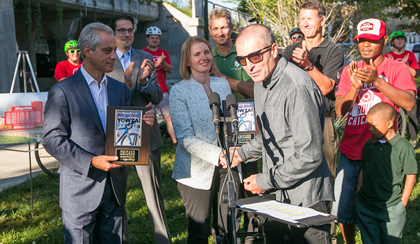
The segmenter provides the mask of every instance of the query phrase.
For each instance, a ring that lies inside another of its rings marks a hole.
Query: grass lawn
[[[0,244],[13,243],[63,243],[63,237],[58,191],[59,187],[58,179],[42,174],[34,179],[34,218],[31,217],[30,194],[30,186],[28,181],[20,185],[8,188],[0,192]],[[165,144],[162,148],[161,169],[162,189],[168,221],[173,243],[186,243],[187,231],[187,223],[182,199],[177,189],[175,181],[171,179],[172,169],[174,161],[174,152],[169,138],[165,138]],[[129,174],[128,185],[127,208],[129,223],[131,243],[154,243],[152,231],[144,196],[134,170]],[[420,230],[420,184],[417,182],[407,208],[407,218],[403,238],[403,243],[420,243],[420,238],[416,235]],[[338,243],[344,243],[339,232],[337,235]],[[420,161],[420,149],[416,153],[418,164]],[[360,234],[358,233],[357,241],[361,243]]]
[[[0,136],[0,145],[9,144],[16,144],[32,142],[37,142],[37,140],[33,138],[20,137],[10,136]]]

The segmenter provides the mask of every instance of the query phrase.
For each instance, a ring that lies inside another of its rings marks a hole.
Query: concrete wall
[[[145,34],[146,29],[151,26],[158,26],[162,31],[160,48],[167,50],[170,56],[173,68],[173,72],[167,75],[167,83],[169,87],[182,79],[179,69],[180,59],[180,54],[182,45],[187,38],[191,36],[204,36],[204,32],[202,19],[196,18],[191,18],[170,5],[165,3],[159,5],[159,18],[157,21],[149,22],[139,22],[135,36],[133,47],[141,49],[148,46]]]
[[[179,69],[181,46],[189,36],[204,36],[203,19],[189,17],[167,3],[138,4],[138,1],[116,0],[114,10],[109,0],[97,0],[97,5],[93,6],[94,0],[80,1],[79,5],[76,0],[61,0],[63,8],[63,19],[61,31],[58,25],[55,0],[40,0],[41,6],[43,10],[41,19],[43,30],[41,37],[43,45],[48,46],[50,55],[55,63],[66,59],[63,49],[65,42],[71,39],[77,39],[82,29],[79,25],[78,8],[81,7],[83,16],[82,21],[83,26],[93,21],[95,10],[97,15],[97,21],[108,24],[113,14],[124,13],[133,16],[138,22],[133,47],[141,49],[147,46],[145,31],[149,26],[158,26],[163,32],[160,47],[168,51],[170,55],[173,67],[173,73],[168,75],[168,81],[169,85],[181,80]],[[0,64],[3,69],[2,76],[0,76],[0,92],[9,92],[16,61],[17,45],[20,50],[28,50],[31,61],[35,71],[37,71],[36,50],[40,44],[35,44],[35,27],[29,38],[26,35],[22,10],[13,9],[13,0],[0,0],[0,18],[2,25],[0,25],[0,47],[3,55],[0,56]],[[51,85],[55,83],[55,79],[52,77],[38,78],[38,84],[41,91],[47,91]],[[19,4],[23,3],[19,0]]]
[[[13,0],[1,0],[0,3],[0,49],[2,54],[0,60],[1,73],[0,78],[0,93],[5,93],[10,91],[10,87],[13,77],[14,69],[16,64],[17,58],[16,40],[15,33],[15,25],[13,4]],[[19,91],[19,84],[17,84],[15,88]]]

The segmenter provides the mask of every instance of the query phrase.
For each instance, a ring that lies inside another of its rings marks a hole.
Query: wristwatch
[[[303,71],[312,71],[314,69],[314,65],[311,63],[303,69],[305,70]]]

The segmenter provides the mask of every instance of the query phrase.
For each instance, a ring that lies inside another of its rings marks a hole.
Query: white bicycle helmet
[[[153,35],[160,35],[162,34],[161,30],[157,27],[156,26],[153,26],[149,27],[146,31],[146,36]]]

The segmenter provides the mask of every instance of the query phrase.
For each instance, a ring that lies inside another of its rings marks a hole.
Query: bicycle
[[[134,127],[133,129],[133,123],[128,123],[130,124],[125,124],[125,126],[123,127],[117,128],[117,130],[124,130],[124,132],[118,139],[116,143],[116,145],[121,141],[120,145],[128,145],[125,143],[126,141],[127,138],[129,142],[128,146],[129,145],[134,146],[138,146],[139,133],[130,133],[128,132],[132,129],[138,130],[140,129],[140,125],[137,124],[135,129]]]
[[[38,165],[42,170],[42,171],[51,176],[54,177],[58,178],[59,176],[58,169],[60,165],[59,161],[49,154],[46,151],[41,142],[36,142],[35,145],[35,154],[35,158],[38,164]]]

